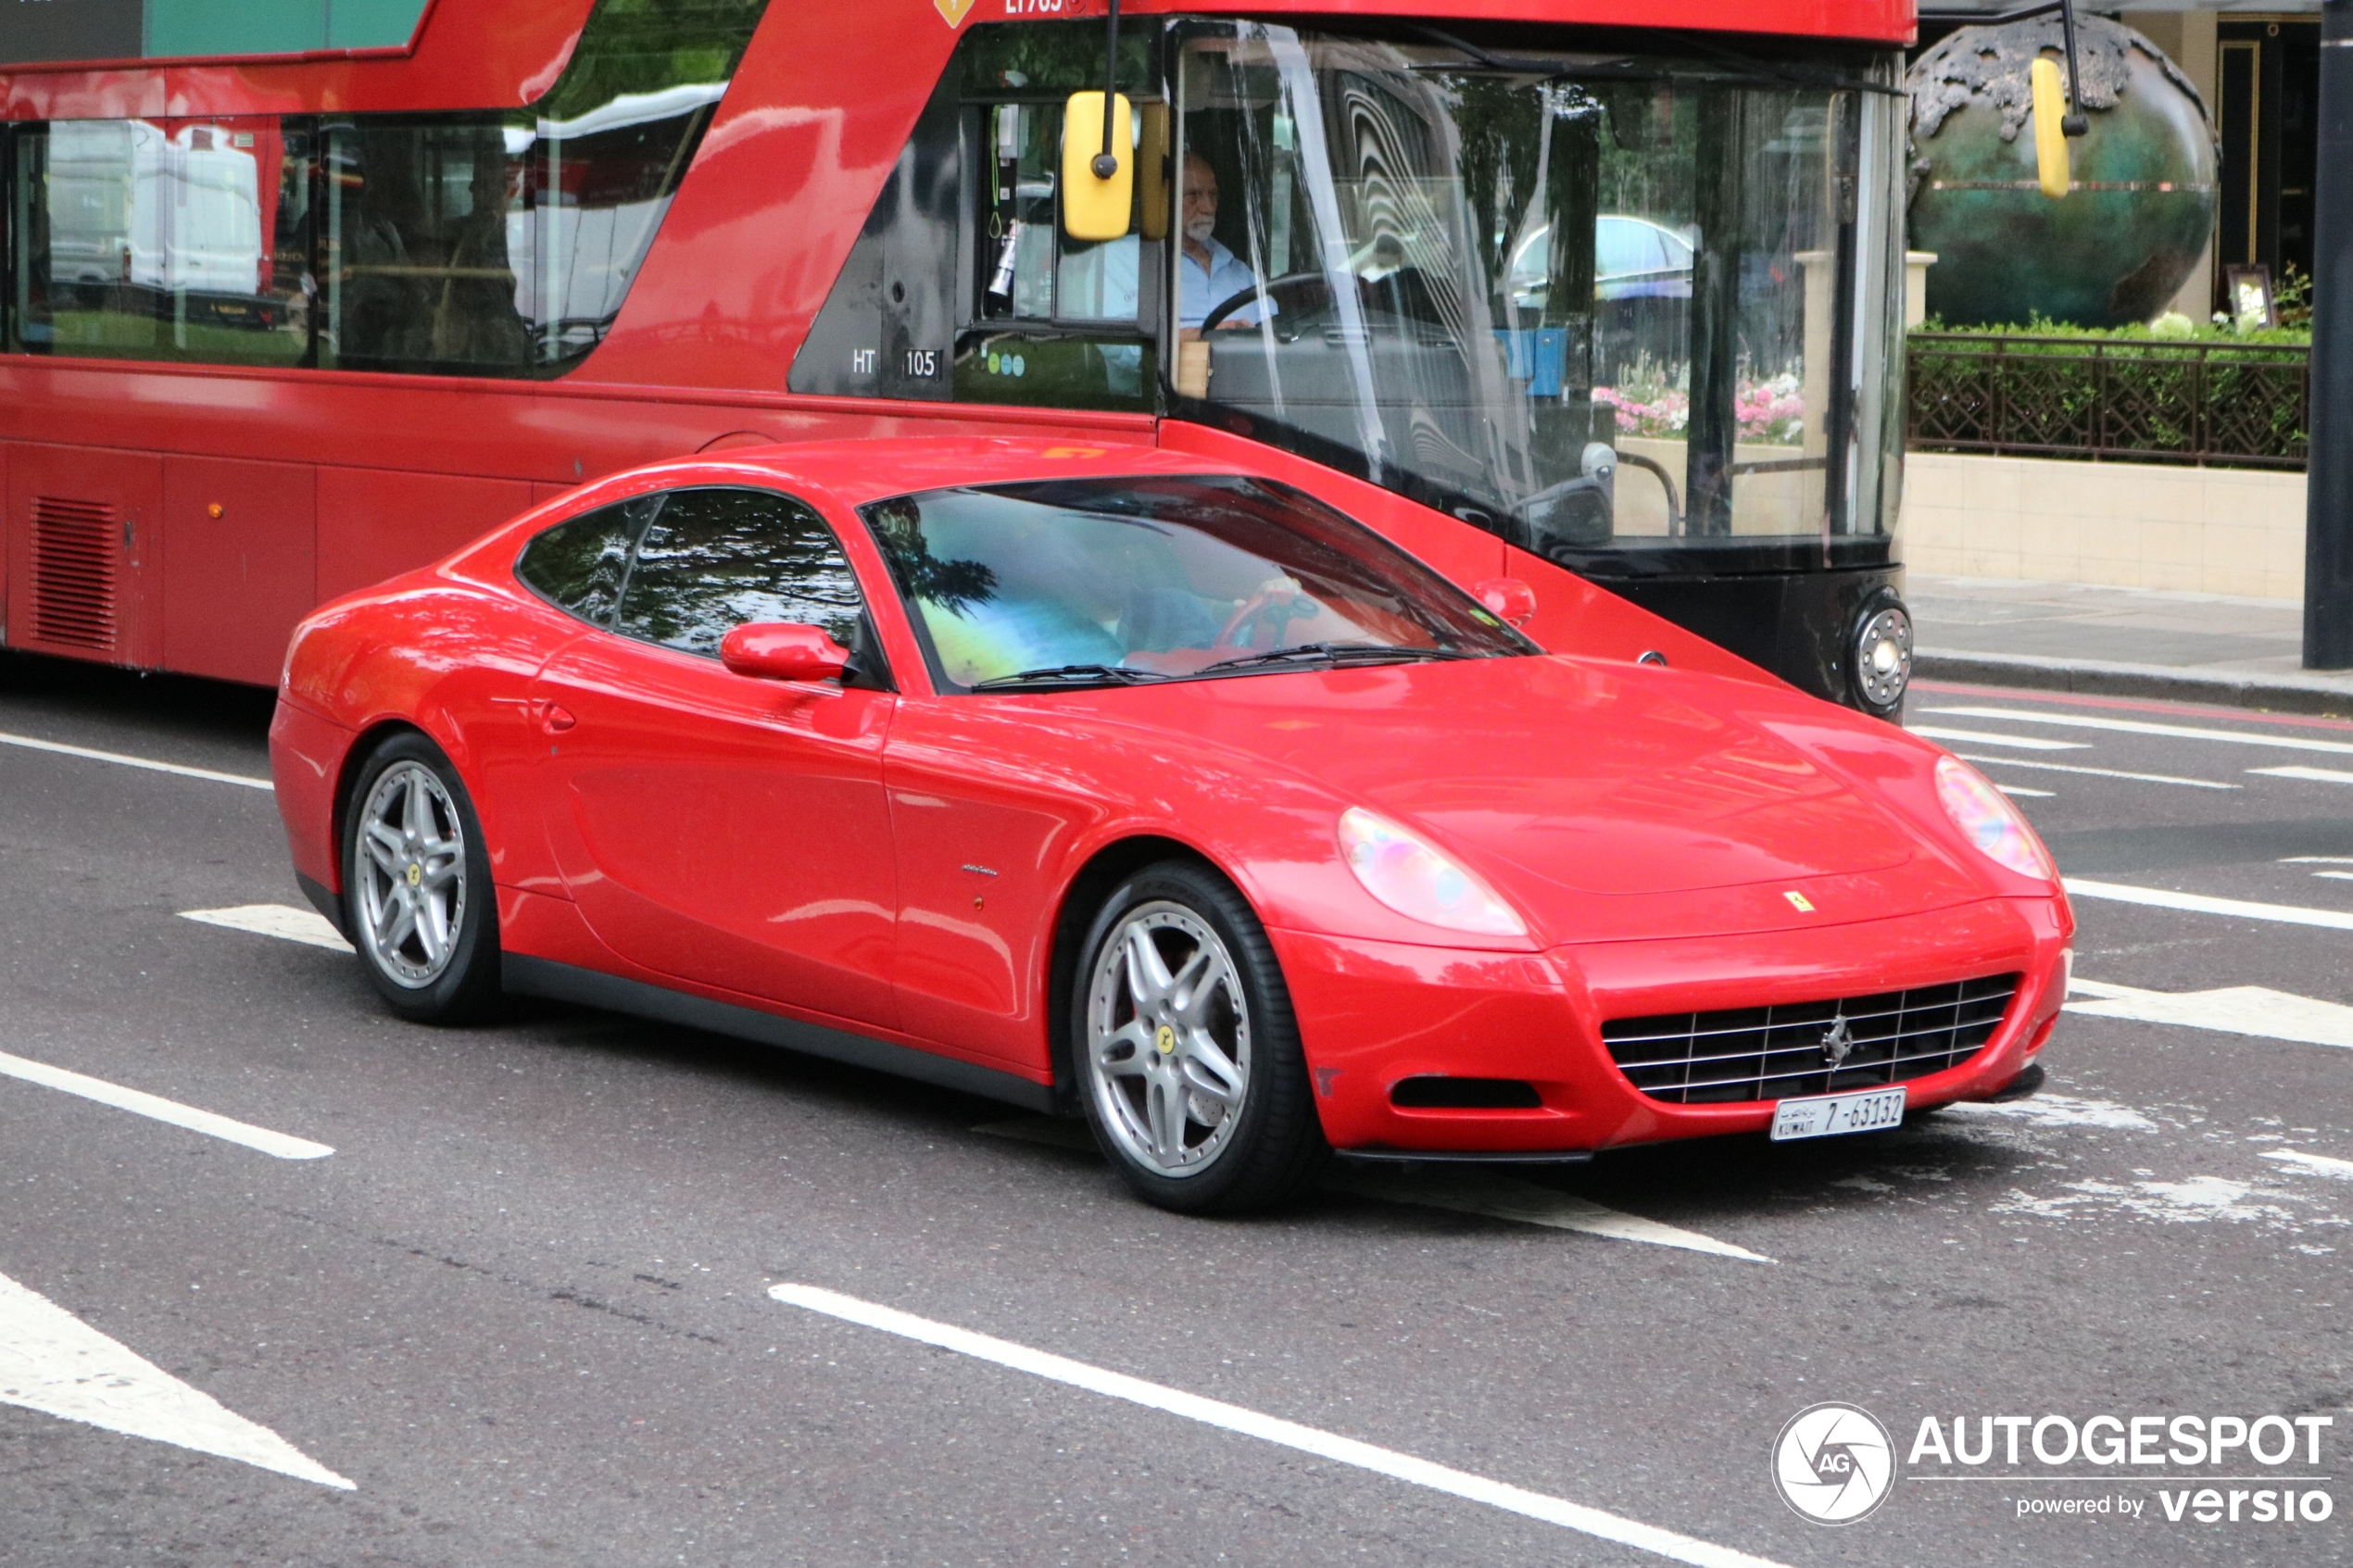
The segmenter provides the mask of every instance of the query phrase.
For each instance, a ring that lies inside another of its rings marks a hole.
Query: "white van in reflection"
[[[71,290],[94,308],[107,290],[122,288],[208,296],[223,305],[245,303],[259,307],[265,249],[253,136],[207,125],[186,125],[170,134],[145,120],[54,121],[48,132],[47,213],[52,286]]]

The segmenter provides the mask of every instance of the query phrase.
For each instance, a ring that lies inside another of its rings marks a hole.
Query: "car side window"
[[[739,623],[785,621],[816,624],[847,648],[863,650],[864,605],[850,565],[829,527],[811,508],[786,496],[764,491],[712,488],[671,492],[636,548],[612,626],[620,633],[714,659],[725,633]]]
[[[626,578],[630,555],[645,527],[661,507],[661,496],[648,495],[585,512],[546,530],[532,539],[516,561],[515,573],[523,583],[566,612],[599,626],[609,626]]]

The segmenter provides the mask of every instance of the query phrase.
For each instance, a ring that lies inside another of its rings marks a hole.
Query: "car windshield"
[[[1345,664],[1525,654],[1534,647],[1463,593],[1372,533],[1306,495],[1266,482],[1234,476],[1159,476],[1063,481],[935,490],[875,502],[862,508],[944,688],[1107,684]]]
[[[1575,569],[1643,551],[1763,547],[1884,559],[1901,433],[1881,371],[1902,299],[1893,204],[1900,194],[1901,106],[1888,60],[1861,53],[1824,58],[1486,49],[1429,30],[1403,42],[1245,22],[1194,26],[1183,43],[1174,85],[1183,203],[1174,280],[1176,393],[1213,407],[1198,416],[1275,441],[1461,516]]]

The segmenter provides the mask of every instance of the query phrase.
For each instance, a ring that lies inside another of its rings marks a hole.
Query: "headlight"
[[[1516,912],[1474,874],[1416,835],[1364,809],[1350,809],[1340,817],[1339,838],[1345,861],[1367,892],[1387,907],[1412,919],[1455,931],[1491,935],[1525,936],[1527,928]]]
[[[1935,775],[1938,796],[1946,813],[1979,850],[1999,864],[2022,875],[2055,882],[2058,874],[2047,853],[2019,809],[1977,771],[1949,755],[1939,760]]]

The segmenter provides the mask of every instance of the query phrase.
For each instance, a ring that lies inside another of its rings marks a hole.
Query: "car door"
[[[609,623],[557,653],[534,685],[535,714],[548,736],[547,820],[550,850],[585,922],[620,957],[663,973],[852,1022],[892,1027],[898,1022],[891,978],[896,874],[881,758],[896,702],[868,624],[860,586],[836,536],[813,508],[781,494],[747,488],[702,487],[666,492],[629,553]],[[746,621],[812,621],[859,654],[840,682],[779,682],[734,675],[717,658],[724,633]]]

